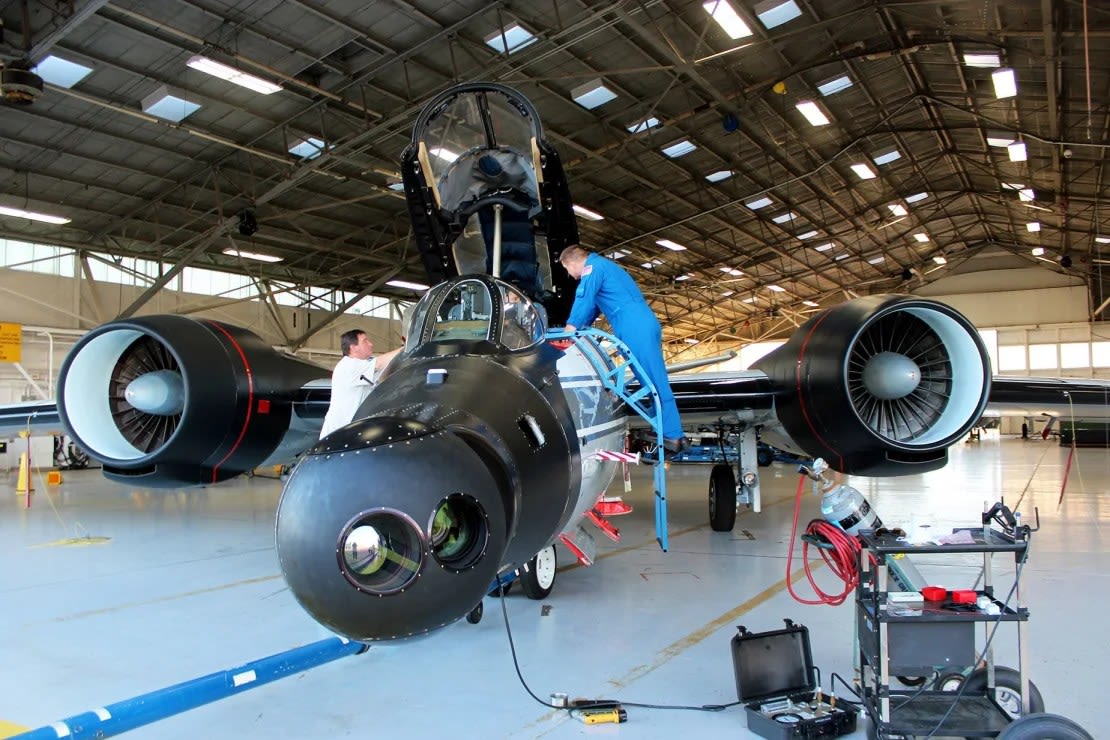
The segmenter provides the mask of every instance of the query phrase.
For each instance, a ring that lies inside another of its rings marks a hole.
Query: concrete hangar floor
[[[273,543],[273,519],[281,482],[257,476],[207,489],[160,493],[128,489],[105,481],[97,471],[75,471],[57,488],[36,477],[31,509],[14,492],[14,473],[0,492],[0,589],[4,626],[0,633],[0,734],[31,728],[328,637],[299,607],[282,584]],[[722,704],[737,699],[729,643],[739,623],[754,631],[782,628],[784,617],[808,626],[826,692],[831,672],[853,676],[853,606],[798,605],[785,590],[784,579],[797,475],[789,464],[777,463],[763,472],[764,512],[740,514],[732,534],[711,532],[707,522],[707,464],[672,465],[668,476],[671,552],[660,553],[653,536],[650,471],[638,468],[632,474],[634,513],[619,520],[623,540],[615,545],[598,534],[599,558],[593,568],[566,567],[571,556],[559,546],[562,569],[548,600],[531,602],[516,590],[505,599],[522,672],[533,690],[546,700],[552,692],[662,704]],[[142,738],[252,737],[299,738],[430,736],[448,730],[476,737],[751,737],[741,707],[713,713],[629,708],[627,723],[589,726],[535,703],[517,683],[498,601],[486,598],[484,619],[475,626],[462,621],[425,640],[371,649],[131,732]],[[957,445],[946,469],[921,476],[879,480],[853,479],[888,525],[975,525],[985,504],[1002,495],[1029,520],[1038,505],[1043,529],[1034,536],[1022,583],[1030,611],[1027,667],[1049,711],[1071,717],[1096,737],[1110,737],[1104,687],[1110,644],[1098,635],[1110,591],[1110,549],[1105,540],[1110,513],[1110,451],[1078,449],[1062,506],[1056,506],[1069,452],[1053,441],[1015,439],[989,432],[980,441]],[[915,561],[928,580],[950,587],[970,587],[979,571],[980,556],[947,555]],[[995,642],[997,664],[1013,666],[1017,640],[1004,624]],[[994,557],[996,585],[1014,572],[1012,556]],[[805,495],[800,527],[818,514],[817,499]],[[103,544],[51,545],[74,536],[109,539]],[[835,585],[825,567],[816,576],[826,589]],[[803,577],[795,588],[803,595],[812,595]],[[863,719],[853,737],[865,737]]]

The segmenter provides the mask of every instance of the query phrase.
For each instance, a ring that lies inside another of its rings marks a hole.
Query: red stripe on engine
[[[804,419],[813,434],[824,447],[830,452],[837,455],[840,463],[837,469],[843,469],[843,458],[832,446],[825,441],[810,419],[802,393],[801,370],[803,359],[809,342],[818,327],[835,309],[830,309],[817,319],[803,341],[796,364],[796,392]]]
[[[212,476],[212,483],[216,483],[219,469],[236,451],[244,438],[252,416],[253,408],[253,376],[250,365],[240,345],[230,333],[222,326],[209,320],[208,324],[224,334],[238,353],[243,363],[248,385],[247,411],[239,435],[226,455],[213,467]]]

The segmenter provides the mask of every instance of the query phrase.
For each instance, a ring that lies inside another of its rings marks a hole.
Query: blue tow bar
[[[338,637],[333,637],[244,664],[240,667],[218,672],[79,714],[16,736],[10,740],[58,740],[62,738],[107,738],[245,691],[367,649],[367,645]]]

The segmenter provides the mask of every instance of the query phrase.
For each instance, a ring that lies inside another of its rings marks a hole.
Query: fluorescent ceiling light
[[[1004,189],[1019,191],[1026,188],[1023,183],[1003,183],[1002,185]]]
[[[663,264],[662,260],[655,259],[641,264],[641,267],[645,269],[654,269],[655,267]]]
[[[752,296],[747,298],[742,299],[743,304],[744,303],[751,304],[756,302],[756,296]]]
[[[720,270],[725,273],[734,276],[742,276],[743,272],[735,268],[729,267],[721,267]]]
[[[637,134],[652,128],[660,126],[662,122],[656,117],[652,116],[627,126],[626,127],[630,134]]]
[[[1027,161],[1027,152],[1025,142],[1018,141],[1011,144],[1007,147],[1009,159],[1015,162]]]
[[[813,307],[818,307],[819,305],[818,303],[810,300],[805,300],[801,302],[804,303],[802,304],[808,306]]]
[[[449,163],[455,161],[460,155],[448,149],[441,147],[435,147],[429,150],[429,153]]]
[[[1035,199],[1035,191],[1031,188],[1024,188],[1019,191],[1019,201],[1030,202]]]
[[[604,220],[604,218],[601,214],[576,204],[571,207],[575,213],[589,220],[596,221]]]
[[[942,255],[936,255],[932,258],[935,263],[939,265],[943,265],[947,263],[946,257]]]
[[[745,206],[752,210],[757,210],[765,207],[771,205],[773,201],[768,197],[762,197],[745,203]]]
[[[778,285],[774,284],[771,284],[766,287],[770,290],[774,292],[785,292],[786,289]]]
[[[678,281],[683,281],[693,278],[693,273],[688,273],[676,277],[675,280]]]
[[[729,290],[722,293],[721,294],[722,297],[729,297],[735,294],[735,291],[733,291]]]
[[[814,249],[819,252],[824,252],[834,248],[835,244],[836,243],[830,242],[815,246]]]
[[[533,34],[516,22],[513,22],[485,37],[484,42],[499,53],[507,52],[512,54],[538,40]]]
[[[92,69],[85,66],[53,55],[49,55],[40,61],[34,68],[34,72],[46,82],[60,87],[71,88],[91,73]]]
[[[394,182],[387,185],[388,189],[395,191],[400,192],[404,191],[404,186],[403,182]]]
[[[819,232],[816,230],[811,230],[796,236],[800,240],[806,240],[817,236]]]
[[[768,29],[774,28],[800,16],[802,12],[793,0],[765,0],[754,5],[754,11],[763,25]]]
[[[281,86],[203,56],[197,55],[190,58],[187,63],[189,67],[259,93],[267,95],[280,91]]]
[[[857,176],[861,179],[872,179],[876,177],[876,175],[866,163],[857,163],[850,166],[850,167]]]
[[[986,135],[986,140],[989,146],[1004,147],[1010,145],[1015,139],[1014,135],[1010,133],[1001,131],[988,131]]]
[[[668,158],[678,158],[696,149],[696,145],[685,139],[663,148],[662,151]]]
[[[969,67],[984,68],[997,68],[1001,65],[1000,57],[998,52],[988,52],[978,51],[976,52],[965,52],[963,55],[964,64]]]
[[[1031,249],[1031,252],[1033,255],[1038,257],[1043,255],[1046,250],[1042,247],[1038,246]]]
[[[264,262],[273,263],[283,261],[282,257],[261,253],[239,250],[230,247],[223,250],[223,254],[237,257],[245,259],[249,259]]]
[[[817,85],[818,92],[823,96],[828,96],[839,92],[852,86],[853,82],[848,75],[843,74],[825,81]]]
[[[908,215],[908,211],[903,205],[898,203],[888,204],[888,209],[896,216],[904,216]]]
[[[815,101],[804,100],[797,103],[796,107],[809,122],[814,126],[827,125],[831,121]]]
[[[1000,99],[1015,96],[1017,93],[1017,86],[1015,74],[1013,68],[1001,68],[992,73],[992,80],[994,87],[996,98]]]
[[[688,344],[695,345],[699,343],[699,340],[698,340],[694,338],[686,338],[685,337],[684,342]]]
[[[735,40],[752,35],[752,31],[727,0],[711,0],[703,3],[703,7],[720,26],[731,39]]]
[[[600,77],[578,86],[571,90],[571,96],[578,104],[587,109],[594,109],[612,100],[616,99],[617,95],[603,84]]]
[[[141,103],[143,111],[151,115],[174,122],[179,122],[200,108],[200,104],[188,100],[186,94],[162,85],[153,92],[142,99]]]
[[[928,192],[920,192],[906,197],[905,200],[908,203],[912,204],[928,198],[929,194]]]
[[[876,165],[882,166],[883,165],[888,164],[901,158],[901,152],[895,147],[889,147],[872,154],[872,159]]]
[[[1110,237],[1096,236],[1094,240],[1098,243],[1104,243],[1102,244],[1110,243]]]
[[[929,236],[924,233],[916,233],[912,235],[914,239],[921,243],[925,243],[929,242]]]
[[[734,173],[730,170],[722,170],[711,173],[704,178],[711,182],[718,182],[731,177]]]
[[[607,256],[609,259],[618,260],[630,254],[630,250],[620,249],[616,249],[609,253]]]
[[[424,291],[428,290],[429,286],[421,283],[413,282],[402,280],[388,280],[385,285],[399,288],[410,289],[416,291]]]
[[[683,251],[688,248],[684,246],[668,239],[656,240],[656,244],[672,251]]]
[[[1032,222],[1028,222],[1026,226],[1027,231],[1035,233],[1041,231],[1041,224],[1037,221]]]
[[[0,206],[0,215],[22,218],[58,225],[70,223],[71,219],[12,207]]]
[[[885,261],[885,256],[880,255],[867,260],[868,264],[876,265],[881,263]]]
[[[799,216],[796,212],[789,211],[778,215],[772,218],[772,221],[778,224],[782,224],[795,219]]]
[[[325,149],[325,142],[315,137],[309,137],[291,147],[288,151],[292,154],[303,159],[312,159],[322,154]]]
[[[851,255],[848,253],[841,253],[843,254],[836,255],[834,259],[836,260],[834,261],[841,261],[850,257]]]

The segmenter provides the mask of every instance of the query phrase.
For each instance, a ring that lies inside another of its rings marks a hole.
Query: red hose
[[[807,525],[806,534],[817,536],[832,544],[832,549],[818,548],[822,558],[832,573],[844,583],[844,589],[838,593],[827,593],[818,586],[813,576],[810,564],[808,540],[803,543],[803,554],[805,572],[812,589],[818,598],[814,600],[802,598],[793,590],[791,577],[793,556],[805,477],[799,476],[786,569],[786,581],[789,592],[796,601],[809,605],[840,605],[855,591],[859,582],[857,556],[861,548],[859,540],[838,527],[821,519],[814,519]]]

